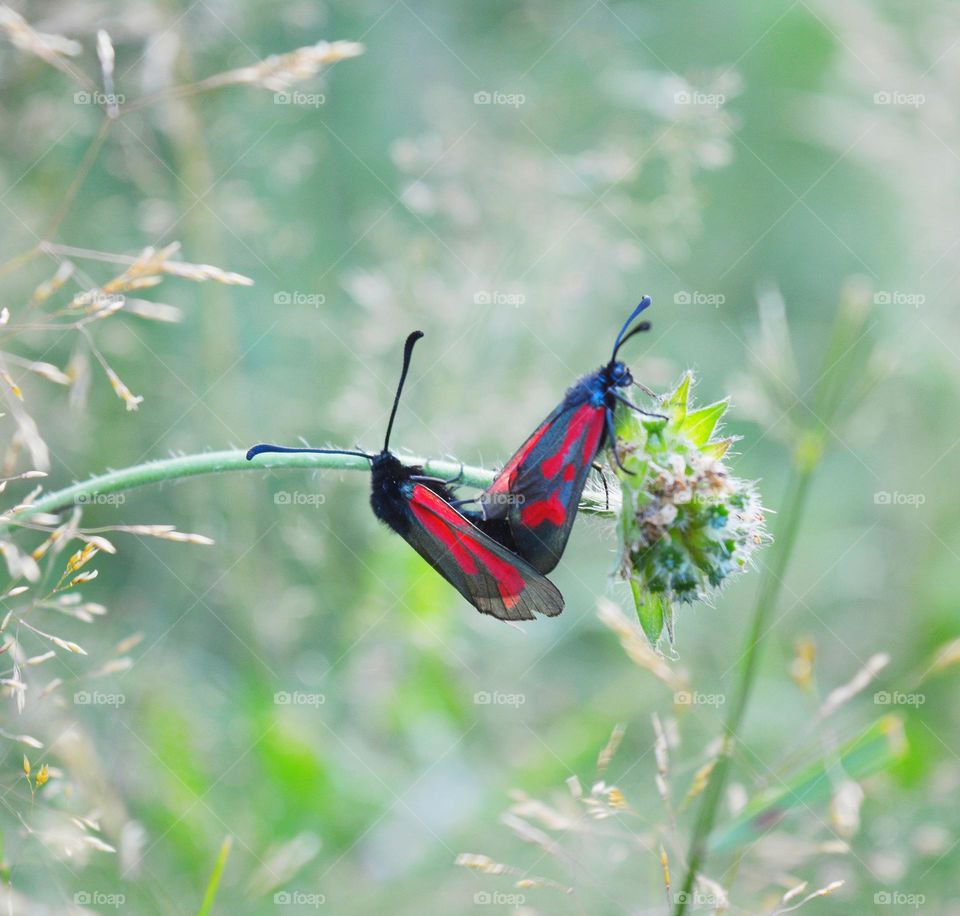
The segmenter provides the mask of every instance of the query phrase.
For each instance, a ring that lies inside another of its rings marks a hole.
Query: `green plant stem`
[[[724,744],[699,806],[689,849],[686,875],[675,909],[675,916],[682,916],[692,895],[697,875],[705,861],[709,839],[726,781],[734,742],[739,731],[756,676],[761,644],[765,635],[766,623],[779,597],[783,580],[796,539],[815,462],[794,462],[777,534],[775,551],[770,564],[764,568],[748,633],[739,682],[724,724]]]
[[[213,905],[228,857],[232,847],[233,839],[229,834],[224,840],[222,844],[210,878],[197,916],[208,916],[212,911]]]
[[[325,469],[369,471],[370,462],[357,456],[318,454],[263,454],[247,462],[244,450],[225,450],[153,461],[100,475],[39,497],[35,501],[0,518],[0,531],[27,520],[39,513],[54,513],[75,505],[95,502],[96,497],[129,490],[150,484],[201,475],[238,471],[255,471],[293,469]],[[427,474],[449,480],[458,477],[462,465],[454,461],[428,459],[412,456],[398,456],[405,465],[422,465]],[[461,484],[469,487],[486,488],[494,480],[495,472],[473,466],[462,466]]]

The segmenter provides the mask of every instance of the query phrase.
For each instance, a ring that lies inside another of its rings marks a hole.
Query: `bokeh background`
[[[11,5],[37,29],[80,43],[65,72],[8,38],[1,45],[0,228],[4,261],[44,241],[119,256],[179,240],[182,258],[250,276],[249,288],[171,278],[138,296],[180,308],[179,324],[119,313],[80,330],[56,322],[8,337],[5,352],[68,369],[69,390],[4,359],[25,401],[6,391],[5,442],[27,409],[50,448],[50,487],[148,459],[270,440],[379,448],[406,332],[425,329],[394,432],[395,446],[491,467],[504,460],[578,375],[603,361],[618,325],[643,293],[652,294],[654,331],[628,345],[635,374],[661,392],[692,367],[701,403],[734,396],[726,432],[742,436],[731,467],[758,485],[774,513],[802,430],[818,426],[812,402],[830,329],[845,300],[862,319],[845,408],[831,423],[779,604],[772,613],[760,675],[721,816],[891,712],[902,721],[907,747],[894,764],[816,810],[798,809],[756,844],[712,858],[705,873],[728,890],[732,913],[772,912],[789,887],[846,883],[808,911],[960,913],[956,880],[960,736],[950,641],[958,636],[957,323],[960,13],[955,4],[785,0],[667,5],[620,2],[327,2],[34,0]],[[214,475],[133,491],[122,502],[86,507],[85,526],[165,522],[216,540],[207,547],[119,534],[82,596],[109,609],[91,624],[47,608],[27,620],[85,647],[28,672],[25,711],[4,700],[1,744],[3,877],[17,912],[197,913],[225,836],[234,837],[213,909],[222,912],[665,913],[661,841],[678,880],[694,807],[681,802],[710,753],[735,679],[757,574],[744,575],[715,602],[683,610],[671,665],[714,704],[679,705],[668,687],[631,661],[596,612],[601,597],[632,613],[627,589],[610,581],[615,543],[610,522],[581,517],[555,579],[568,600],[563,616],[514,629],[479,615],[370,515],[362,474],[293,472]],[[177,96],[168,90],[324,39],[361,41],[366,51],[280,93],[256,84]],[[603,778],[623,791],[631,812],[596,819],[565,785],[576,774],[589,794],[600,752],[618,722],[627,731]],[[34,291],[66,255],[53,251],[4,267],[2,300],[16,325]],[[102,89],[96,30],[111,35],[121,112],[98,143],[105,108],[83,100],[78,71]],[[816,721],[820,699],[885,651],[890,664],[826,723]],[[673,821],[655,788],[654,712],[669,733]],[[42,312],[123,268],[74,253],[79,270]],[[503,876],[454,866],[458,853],[481,853],[518,870]],[[134,413],[114,394],[90,344],[143,402]],[[71,841],[71,817],[89,817],[110,852]],[[23,754],[55,775],[34,793],[22,772]],[[557,829],[529,798],[574,814]],[[130,667],[100,675],[120,643]],[[28,655],[52,646],[20,630]],[[816,647],[812,679],[797,675],[800,662]],[[32,734],[42,750],[9,738]]]

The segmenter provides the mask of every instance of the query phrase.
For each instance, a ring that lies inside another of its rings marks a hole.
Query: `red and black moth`
[[[591,467],[605,444],[615,442],[613,419],[615,405],[620,402],[642,413],[651,415],[628,400],[621,391],[633,385],[653,394],[633,378],[627,366],[616,357],[619,349],[633,335],[651,329],[648,321],[641,322],[630,328],[637,316],[651,304],[651,298],[644,296],[622,327],[615,340],[610,360],[598,369],[581,377],[567,391],[563,400],[537,428],[507,463],[489,488],[479,497],[483,520],[489,525],[499,522],[509,527],[509,537],[500,538],[541,573],[548,573],[555,568],[565,548]],[[614,460],[623,468],[614,448]]]
[[[501,521],[486,522],[479,516],[469,519],[454,506],[454,494],[448,482],[425,474],[423,467],[404,465],[389,449],[390,435],[415,344],[424,334],[416,330],[406,338],[401,374],[388,423],[383,449],[378,454],[336,449],[293,448],[266,444],[254,445],[247,453],[248,460],[269,452],[307,452],[362,456],[371,462],[371,506],[375,515],[403,538],[438,572],[481,612],[505,620],[532,620],[536,615],[557,616],[564,608],[562,594],[546,577],[483,530],[489,524],[491,532],[505,529]]]

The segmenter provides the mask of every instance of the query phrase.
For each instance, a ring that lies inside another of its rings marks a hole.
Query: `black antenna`
[[[361,451],[298,447],[285,447],[262,442],[250,448],[246,454],[246,460],[251,460],[259,454],[268,453],[304,453],[337,454],[356,456],[372,460],[373,456]]]
[[[614,352],[614,358],[620,348],[635,335],[639,333],[649,331],[653,325],[648,321],[644,321],[640,323],[624,336],[617,346],[617,348]]]
[[[635,329],[628,335],[626,333],[630,325],[639,314],[651,305],[651,298],[645,295],[624,323],[617,336],[611,356],[611,364],[615,359],[618,351],[624,342],[636,333],[642,330],[649,330],[650,326],[648,322],[644,322]]]
[[[350,450],[296,447],[288,447],[265,443],[261,443],[250,448],[246,454],[246,460],[251,460],[258,455],[266,453],[302,453],[337,454],[361,457],[371,461],[376,457],[360,450]],[[384,445],[384,452],[387,451],[391,432],[400,397],[408,371],[414,345],[425,334],[418,330],[413,332],[407,337],[404,348],[403,365],[388,425]]]
[[[383,451],[388,451],[389,444],[392,428],[405,380],[409,369],[413,348],[417,341],[426,335],[421,331],[417,329],[407,337],[404,347],[403,364],[385,436]]]

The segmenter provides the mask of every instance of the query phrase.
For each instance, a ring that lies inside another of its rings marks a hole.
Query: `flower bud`
[[[619,528],[620,553],[619,574],[630,583],[642,629],[655,646],[665,629],[672,644],[674,607],[699,600],[710,601],[726,581],[749,566],[753,552],[768,539],[760,497],[753,484],[730,475],[723,459],[734,439],[713,437],[729,404],[726,400],[693,410],[689,399],[693,376],[687,372],[673,392],[664,398],[660,409],[668,419],[646,416],[624,405],[618,406],[615,418],[616,447],[625,471],[617,467],[623,498]]]

